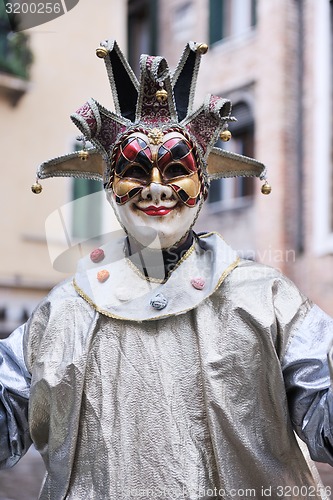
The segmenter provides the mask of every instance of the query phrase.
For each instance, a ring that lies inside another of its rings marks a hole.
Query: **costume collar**
[[[128,236],[127,235],[125,251],[126,255],[131,261],[146,277],[155,278],[166,280],[169,275],[193,244],[194,234],[192,228],[184,242],[178,246],[162,250],[163,268],[161,266],[161,251],[157,250],[153,250],[149,253],[148,249],[141,247],[140,251],[133,252],[133,246]],[[149,274],[145,266],[149,263]]]
[[[145,252],[141,251],[142,267],[146,269],[148,277],[143,274],[124,254],[125,238],[115,239],[99,249],[96,253],[85,257],[79,261],[77,272],[74,279],[74,286],[77,292],[100,313],[109,317],[123,320],[138,321],[160,319],[175,315],[182,314],[196,307],[219,287],[223,280],[239,264],[239,259],[235,251],[230,248],[224,241],[221,236],[215,233],[208,233],[197,237],[166,280],[150,278],[149,265],[149,259],[145,259]],[[163,256],[161,251],[161,268],[164,274]],[[156,269],[156,260],[153,267]]]

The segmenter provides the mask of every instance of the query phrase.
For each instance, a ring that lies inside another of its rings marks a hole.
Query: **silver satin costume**
[[[327,498],[325,490],[317,481],[315,468],[305,459],[295,436],[294,430],[307,445],[313,459],[333,464],[333,405],[327,356],[333,335],[333,321],[302,295],[291,282],[275,270],[250,261],[241,261],[217,234],[209,234],[193,245],[165,283],[145,279],[127,259],[121,258],[123,242],[111,242],[104,252],[120,256],[109,263],[110,280],[102,284],[95,279],[99,265],[83,258],[75,278],[58,285],[37,308],[28,322],[0,344],[0,460],[2,466],[13,466],[33,441],[42,455],[48,471],[40,498],[55,500],[150,499],[169,498],[192,500],[218,498]],[[166,298],[166,308],[153,308],[150,300],[158,294]],[[206,286],[201,290],[191,286],[191,280],[200,277]]]

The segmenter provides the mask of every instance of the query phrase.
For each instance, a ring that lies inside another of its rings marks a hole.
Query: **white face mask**
[[[186,236],[193,224],[201,207],[203,200],[193,207],[189,207],[180,201],[170,186],[165,185],[158,183],[151,183],[146,187],[136,196],[123,205],[115,203],[113,191],[110,189],[106,191],[108,200],[111,204],[124,230],[143,246],[153,249],[165,249],[176,245]]]

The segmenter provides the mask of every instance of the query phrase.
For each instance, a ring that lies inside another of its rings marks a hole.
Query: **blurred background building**
[[[63,237],[57,226],[57,219],[51,218],[46,239],[45,222],[48,216],[70,201],[85,193],[93,192],[97,187],[92,183],[81,183],[72,179],[56,179],[45,182],[43,193],[38,196],[31,193],[30,185],[35,181],[36,166],[49,159],[76,150],[79,131],[68,117],[92,95],[107,107],[112,106],[112,99],[103,62],[95,56],[95,48],[103,38],[114,36],[125,50],[127,42],[127,4],[121,0],[98,0],[98,7],[93,6],[89,0],[80,0],[77,6],[66,14],[50,22],[16,34],[12,33],[1,1],[2,14],[0,24],[0,121],[2,146],[4,153],[0,174],[4,189],[1,197],[2,215],[0,222],[1,246],[0,257],[0,336],[5,336],[28,317],[39,300],[58,282],[67,275],[54,270],[48,249],[64,248]],[[86,205],[74,204],[67,216],[70,227],[68,237],[74,242],[87,236],[96,222],[98,210],[86,213]]]
[[[234,137],[226,146],[232,150],[249,156],[253,155],[267,165],[272,194],[264,197],[260,191],[260,182],[255,179],[229,179],[212,182],[208,201],[196,227],[200,230],[218,229],[228,242],[243,255],[279,268],[297,283],[302,291],[329,313],[333,315],[333,195],[332,144],[332,18],[333,5],[331,0],[177,0],[161,1],[128,0],[129,12],[128,53],[133,67],[137,68],[139,54],[143,52],[163,54],[171,66],[175,65],[186,42],[190,39],[208,43],[210,48],[202,61],[198,84],[197,104],[201,103],[208,92],[229,98],[233,101],[233,113],[238,121],[230,127]]]
[[[138,75],[140,53],[165,55],[171,68],[175,66],[188,39],[208,43],[209,50],[202,60],[196,99],[199,105],[208,92],[232,99],[236,121],[230,128],[234,138],[225,146],[244,155],[254,156],[267,165],[272,192],[269,196],[261,195],[259,179],[229,179],[212,182],[208,201],[196,226],[197,230],[217,230],[244,256],[279,268],[295,282],[301,290],[328,313],[333,315],[333,246],[332,71],[333,3],[329,0],[101,0],[93,5],[89,0],[80,0],[79,4],[65,15],[48,23],[15,35],[9,31],[4,14],[0,21],[0,114],[3,161],[1,169],[2,201],[0,267],[0,336],[4,336],[26,319],[40,298],[67,274],[55,271],[49,256],[48,241],[60,249],[65,247],[64,236],[51,218],[46,239],[44,224],[47,216],[73,200],[98,188],[89,181],[79,182],[72,179],[45,180],[43,193],[37,197],[30,192],[36,166],[48,159],[76,149],[77,129],[67,117],[91,95],[109,109],[113,105],[103,62],[94,55],[96,46],[105,38],[115,37]],[[89,208],[83,203],[70,206],[66,213],[70,241],[74,244],[90,237],[92,231],[102,231],[109,216],[104,207]]]

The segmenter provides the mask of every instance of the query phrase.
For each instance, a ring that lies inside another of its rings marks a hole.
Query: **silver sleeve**
[[[23,325],[12,333],[7,339],[0,341],[0,468],[5,468],[12,467],[25,453],[31,445],[31,441],[29,433],[28,416],[28,406],[31,378],[25,363],[23,349],[23,339],[26,327]]]
[[[330,383],[330,369],[328,359],[328,353],[332,344],[333,334],[333,320],[318,307],[314,306],[307,314],[300,327],[292,336],[288,343],[285,354],[282,360],[282,366],[287,394],[291,418],[294,428],[299,436],[307,445],[312,459],[321,462],[325,462],[333,465],[333,394]]]

